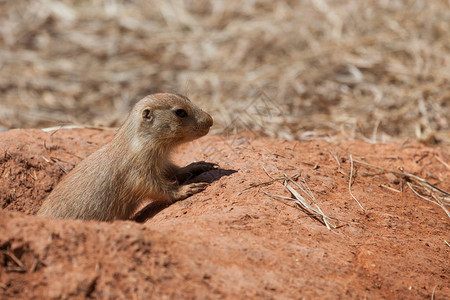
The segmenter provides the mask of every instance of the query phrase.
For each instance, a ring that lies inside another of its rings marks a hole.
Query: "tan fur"
[[[179,185],[174,181],[178,178],[186,178],[186,174],[205,171],[214,168],[214,164],[204,163],[195,163],[183,168],[178,167],[170,162],[170,152],[178,145],[198,138],[207,134],[213,123],[211,116],[196,106],[183,96],[171,94],[153,94],[139,101],[135,106],[125,122],[119,130],[113,140],[88,157],[79,164],[60,182],[43,203],[37,215],[61,218],[107,221],[118,219],[128,219],[146,197],[170,203],[187,197],[202,190],[206,187],[206,183],[195,183],[187,185]],[[182,109],[187,112],[187,116],[183,118],[174,114],[177,109]],[[150,114],[151,119],[147,118]]]

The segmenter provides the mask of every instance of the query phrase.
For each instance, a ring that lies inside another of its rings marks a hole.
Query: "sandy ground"
[[[183,147],[174,157],[182,165],[199,159],[218,162],[221,168],[201,175],[198,180],[208,180],[212,183],[205,191],[159,211],[150,205],[138,213],[138,221],[120,221],[109,223],[57,220],[33,216],[42,202],[64,173],[113,136],[114,132],[109,130],[79,129],[48,132],[38,130],[12,130],[0,134],[0,299],[37,298],[101,298],[105,299],[192,298],[336,299],[343,298],[374,299],[450,299],[449,242],[449,219],[444,210],[414,194],[408,186],[407,178],[364,165],[356,160],[391,170],[402,170],[425,179],[433,185],[444,190],[450,190],[449,150],[414,143],[371,144],[359,142],[283,142],[267,139],[225,138],[218,136],[209,136]],[[293,202],[268,196],[264,192],[290,198],[290,194],[280,181],[254,186],[270,180],[263,168],[273,177],[300,175],[296,182],[306,182],[324,213],[339,220],[329,220],[337,227],[330,230],[319,220],[309,216]],[[350,154],[353,160],[351,191],[364,208],[364,213],[349,193]],[[420,193],[428,197],[424,190],[417,189]]]

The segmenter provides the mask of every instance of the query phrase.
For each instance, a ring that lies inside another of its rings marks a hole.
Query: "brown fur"
[[[180,185],[175,182],[177,179],[183,181],[191,174],[213,169],[216,165],[203,162],[195,163],[183,168],[178,167],[170,162],[170,152],[178,145],[198,138],[207,134],[213,123],[211,116],[193,104],[185,96],[170,94],[156,94],[145,97],[137,103],[125,122],[119,130],[113,140],[85,159],[70,172],[56,187],[43,203],[38,215],[59,218],[65,218],[106,221],[118,219],[128,219],[146,197],[169,203],[185,198],[192,194],[200,192],[206,187],[206,183],[196,183],[185,185]],[[179,109],[186,110],[187,116],[182,118],[174,113]]]

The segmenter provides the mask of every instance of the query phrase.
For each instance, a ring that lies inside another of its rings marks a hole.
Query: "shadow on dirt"
[[[163,202],[154,201],[146,206],[135,214],[135,215],[131,220],[135,221],[138,223],[143,223],[152,218],[157,214],[163,210],[171,205]],[[204,182],[211,183],[218,180],[224,176],[228,176],[237,172],[236,170],[219,169],[210,170],[212,171],[205,172],[185,182],[186,183]]]

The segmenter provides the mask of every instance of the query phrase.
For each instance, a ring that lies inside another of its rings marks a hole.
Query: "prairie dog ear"
[[[145,108],[144,110],[143,108],[141,115],[143,120],[146,122],[150,123],[153,119],[153,113],[150,108]]]

